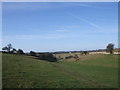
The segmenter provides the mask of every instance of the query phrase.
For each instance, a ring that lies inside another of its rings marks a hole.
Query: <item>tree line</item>
[[[57,58],[52,55],[54,54],[50,53],[41,53],[37,54],[36,52],[32,51],[31,50],[28,54],[24,53],[25,52],[21,49],[16,50],[16,49],[12,47],[12,44],[9,44],[1,49],[4,50],[1,52],[6,53],[13,54],[24,55],[22,54],[27,55],[28,55],[36,57],[37,59],[44,60],[52,62],[57,61]]]
[[[8,45],[2,48],[3,52],[9,53],[13,53],[16,54],[14,53],[19,54],[25,54],[22,49],[19,49],[17,50],[11,46],[13,45],[9,43]]]
[[[25,55],[28,55],[33,56],[37,58],[38,59],[49,61],[54,62],[52,61],[57,61],[57,59],[53,54],[48,52],[49,53],[39,53],[39,54],[33,51],[31,51],[27,54]],[[11,46],[13,45],[9,43],[8,45],[2,48],[3,51],[1,52],[12,54],[16,54],[21,55],[25,54],[23,50],[21,49],[16,50],[16,49]],[[110,43],[106,46],[106,52],[110,52],[108,53],[113,54],[114,44]],[[82,55],[86,55],[89,54],[89,51],[84,51],[83,50]]]

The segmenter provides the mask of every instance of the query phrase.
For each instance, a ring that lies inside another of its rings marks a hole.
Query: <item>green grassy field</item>
[[[81,56],[81,60],[77,61],[67,61],[63,60],[56,62],[49,62],[41,60],[34,59],[34,57],[30,56],[21,55],[3,54],[2,65],[3,69],[2,76],[2,82],[3,88],[106,88],[113,88],[118,87],[118,55],[90,55],[82,57]]]

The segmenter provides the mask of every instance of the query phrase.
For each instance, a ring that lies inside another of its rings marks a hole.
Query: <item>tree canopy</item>
[[[111,43],[107,45],[106,50],[108,52],[111,54],[113,54],[114,44]]]
[[[4,50],[8,52],[9,54],[11,52],[13,48],[12,46],[13,45],[9,43],[8,45],[2,48],[2,50]]]
[[[20,54],[24,54],[23,50],[22,49],[18,49],[17,53]]]

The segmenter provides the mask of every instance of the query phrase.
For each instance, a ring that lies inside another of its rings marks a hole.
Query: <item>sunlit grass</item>
[[[3,82],[3,88],[46,88],[89,88],[100,87],[98,88],[105,87],[118,87],[118,56],[116,55],[98,55],[91,58],[91,57],[88,58],[84,60],[74,61],[67,61],[63,60],[56,62],[49,62],[41,60],[34,59],[34,57],[30,56],[21,55],[3,54],[3,64],[2,62],[3,68],[3,77],[2,75]]]

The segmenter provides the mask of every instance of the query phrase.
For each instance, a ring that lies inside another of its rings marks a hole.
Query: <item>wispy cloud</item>
[[[81,2],[79,3],[72,3],[67,5],[70,6],[75,6],[86,7],[90,8],[94,9],[92,8],[99,9],[104,9],[109,10],[113,8],[110,6],[102,6],[100,5],[104,5],[99,3],[93,2],[88,2],[90,3],[86,2],[83,2],[85,3]]]
[[[66,33],[71,31],[64,28],[62,28],[54,31],[60,33]]]
[[[29,2],[19,2],[21,3],[15,2],[11,2],[13,3],[3,3],[2,7],[4,8],[2,9],[9,10],[31,10],[29,11],[34,10],[43,10],[54,9],[58,8],[56,9],[62,8],[69,7],[73,6],[73,4],[67,3],[57,3],[53,2],[55,3],[51,2],[31,2],[33,3]]]
[[[96,28],[100,28],[98,25],[86,19],[81,18],[79,19],[83,21]]]
[[[100,7],[91,5],[89,2],[89,4],[83,3],[75,3],[77,4],[73,4],[71,5],[78,6],[84,7],[95,8],[102,8]]]
[[[56,32],[69,32],[69,30],[66,30],[62,29],[60,30],[56,30]]]
[[[82,21],[95,28],[100,29],[100,27],[96,24],[91,21],[84,18],[84,19],[78,16],[74,15],[70,13],[69,12],[70,15],[79,20]]]
[[[71,37],[71,36],[64,34],[46,34],[44,35],[19,35],[9,36],[5,36],[4,35],[3,40],[8,40],[6,39],[10,40],[8,39],[16,40],[14,39],[19,40],[39,40],[37,39],[42,40],[40,39],[44,40],[45,38],[45,40],[49,39],[47,40],[60,39],[67,38]]]
[[[3,5],[3,9],[10,10],[40,10],[53,9],[57,9],[55,8],[59,9],[60,8],[72,7],[76,6],[75,7],[77,6],[80,7],[78,6],[83,7],[93,8],[102,9],[112,9],[109,7],[102,7],[99,5],[96,6],[92,3],[90,3],[86,2],[88,3],[83,2],[85,3],[81,2],[77,3],[76,2],[70,3],[72,2],[57,3],[59,2],[54,3],[56,2],[52,3],[54,2],[33,2],[35,3],[31,2],[33,3],[29,2],[19,2],[21,3],[15,2],[11,2],[13,3],[3,3],[2,7]]]
[[[34,3],[29,2],[25,3],[27,2],[23,2],[17,3],[19,2],[14,2],[12,3],[3,3],[3,9],[8,10],[43,10],[53,8],[53,6],[49,3],[42,3],[44,2],[38,3],[34,2]]]
[[[4,2],[73,2],[73,0],[1,0]],[[118,2],[120,0],[94,0],[94,2]],[[93,0],[74,0],[74,2],[93,2]]]

